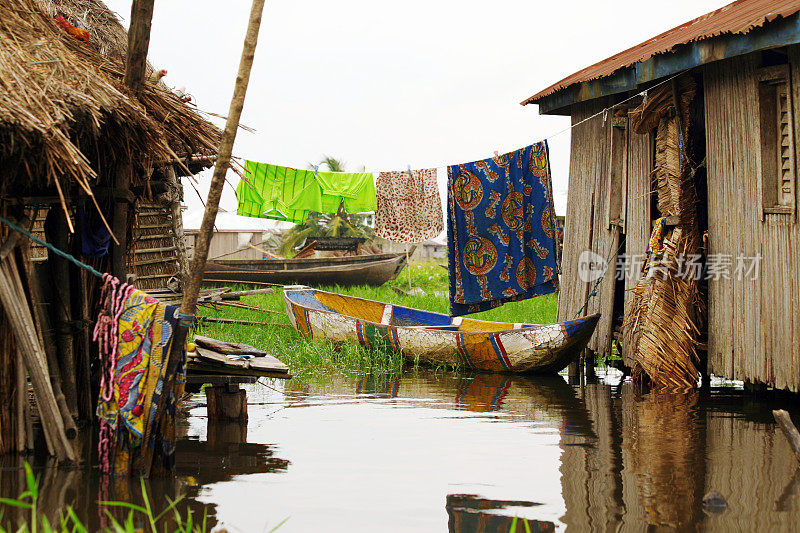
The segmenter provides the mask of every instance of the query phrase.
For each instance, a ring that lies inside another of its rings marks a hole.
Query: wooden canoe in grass
[[[408,358],[430,363],[459,365],[478,370],[504,372],[555,373],[565,368],[585,347],[594,331],[600,315],[593,315],[569,322],[539,325],[534,324],[490,322],[425,311],[317,290],[306,287],[286,287],[284,291],[287,312],[293,326],[306,336],[324,338],[339,342],[353,341],[369,347],[382,347],[400,351]]]
[[[406,264],[405,254],[386,253],[382,254],[321,258],[244,260],[208,260],[204,276],[205,280],[223,280],[227,282],[253,282],[282,284],[325,285],[351,286],[364,284],[378,286],[396,277]]]

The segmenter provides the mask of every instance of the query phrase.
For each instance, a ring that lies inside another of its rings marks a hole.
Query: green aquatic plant
[[[84,533],[88,531],[70,505],[59,511],[57,522],[51,524],[47,517],[39,513],[39,484],[27,460],[24,464],[26,488],[16,499],[0,498],[0,533]],[[168,499],[169,505],[157,515],[152,507],[144,479],[141,479],[141,492],[144,505],[141,506],[127,502],[115,501],[105,501],[97,502],[104,506],[128,509],[128,513],[122,522],[118,521],[108,509],[104,510],[112,525],[103,531],[114,533],[136,533],[144,530],[139,523],[144,520],[152,533],[159,532],[159,523],[164,523],[161,530],[176,533],[204,533],[208,530],[207,515],[204,509],[202,521],[195,523],[192,511],[187,509],[185,516],[176,508],[183,499],[183,495],[173,501]],[[30,510],[27,520],[14,528],[4,520],[5,506]],[[171,515],[174,522],[167,524],[163,522]],[[283,520],[273,531],[287,521]]]

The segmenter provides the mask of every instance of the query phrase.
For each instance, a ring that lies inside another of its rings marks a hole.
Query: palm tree
[[[277,253],[285,257],[290,257],[296,248],[302,245],[308,238],[319,237],[350,237],[363,238],[370,243],[375,237],[373,229],[366,224],[367,215],[361,214],[348,214],[342,202],[335,214],[310,212],[305,223],[296,225],[287,232],[277,249]],[[345,162],[330,156],[324,156],[316,166],[325,166],[332,172],[345,172]],[[314,169],[315,165],[310,163],[309,168]]]

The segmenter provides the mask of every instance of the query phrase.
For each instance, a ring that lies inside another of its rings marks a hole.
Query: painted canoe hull
[[[324,285],[337,285],[341,286],[366,285],[378,286],[396,277],[406,264],[405,254],[377,254],[376,255],[324,258],[256,260],[220,260],[207,262],[204,279],[216,279],[243,282],[261,282],[283,284],[299,284],[315,286]]]
[[[357,342],[368,347],[379,347],[400,351],[405,357],[429,363],[458,365],[477,370],[501,372],[556,373],[569,365],[586,346],[595,329],[600,315],[594,315],[568,322],[542,325],[489,322],[424,311],[302,287],[286,287],[284,293],[287,313],[293,326],[307,337],[323,338],[338,342]]]

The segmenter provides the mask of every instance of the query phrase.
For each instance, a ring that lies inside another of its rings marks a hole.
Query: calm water
[[[180,422],[176,478],[149,483],[153,498],[163,506],[165,496],[185,495],[196,517],[206,509],[212,522],[224,522],[231,531],[267,531],[288,517],[279,531],[454,531],[508,531],[514,516],[530,519],[533,531],[661,529],[739,531],[791,530],[800,518],[800,475],[787,441],[772,421],[770,409],[787,405],[755,400],[731,388],[715,388],[711,396],[636,395],[630,383],[617,385],[617,376],[581,387],[568,385],[562,378],[537,379],[485,374],[466,376],[419,371],[392,378],[335,378],[305,383],[247,385],[250,421],[245,425],[208,421],[202,393],[193,398],[188,417]],[[92,469],[61,470],[41,467],[43,508],[52,510],[70,503],[93,529],[104,520],[97,499],[139,499],[139,483],[103,483]],[[0,461],[0,494],[9,497],[19,492],[22,474],[14,460]],[[713,488],[728,500],[725,509],[703,508],[702,497]]]

